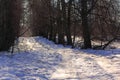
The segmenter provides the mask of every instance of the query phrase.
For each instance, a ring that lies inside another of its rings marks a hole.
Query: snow
[[[84,50],[72,49],[68,47],[64,47],[61,45],[57,45],[50,41],[44,38],[40,37],[20,37],[18,41],[19,42],[17,46],[15,46],[15,51],[13,55],[11,56],[10,54],[12,53],[5,52],[1,52],[0,55],[0,80],[120,80],[120,50],[119,46],[118,49],[104,50]]]

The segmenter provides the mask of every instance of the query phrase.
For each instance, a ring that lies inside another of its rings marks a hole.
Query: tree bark
[[[87,6],[87,0],[81,0],[81,6],[82,10],[81,13],[82,23],[82,27],[83,31],[82,29],[83,33],[84,45],[84,47],[85,49],[93,47],[91,45],[91,42],[90,35],[91,37],[90,32],[90,28],[89,30],[90,27],[88,25],[88,19]]]
[[[69,0],[68,7],[68,15],[67,22],[66,31],[67,39],[67,43],[68,45],[72,45],[71,30],[71,11],[72,1],[74,0]]]

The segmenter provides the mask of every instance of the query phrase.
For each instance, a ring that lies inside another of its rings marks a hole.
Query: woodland
[[[119,0],[0,0],[0,51],[8,51],[11,47],[15,45],[15,41],[20,37],[22,36],[26,37],[35,36],[41,36],[46,38],[56,43],[57,44],[63,44],[64,46],[69,45],[73,47],[73,48],[77,46],[74,44],[81,45],[78,47],[85,49],[91,48],[96,49],[104,49],[111,43],[115,41],[119,41],[120,37],[120,7]],[[92,45],[92,41],[99,41],[102,43],[99,45]],[[76,37],[81,38],[81,41],[76,43]]]

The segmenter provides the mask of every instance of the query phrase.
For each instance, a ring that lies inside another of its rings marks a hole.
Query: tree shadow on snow
[[[116,49],[104,50],[95,50],[90,49],[86,50],[79,50],[81,51],[88,54],[93,54],[99,56],[110,56],[120,54],[120,49]]]
[[[59,65],[62,60],[62,56],[60,54],[56,53],[48,53],[32,52],[22,52],[22,53],[14,55],[12,58],[8,57],[2,58],[0,58],[0,61],[3,61],[4,65],[0,65],[0,79],[5,79],[5,80],[9,78],[11,80],[38,80],[36,79],[41,80],[49,80],[49,79],[51,76],[54,71],[55,73],[55,67]]]

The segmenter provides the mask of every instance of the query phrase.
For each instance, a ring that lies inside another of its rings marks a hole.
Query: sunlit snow
[[[57,45],[52,42],[51,42],[44,38],[40,37],[25,37],[27,38],[22,37],[20,38],[19,39],[19,43],[15,48],[14,54],[11,57],[10,53],[5,52],[1,52],[0,55],[0,80],[120,80],[120,48],[111,50],[84,50],[72,49],[68,47],[64,47],[61,45]]]

